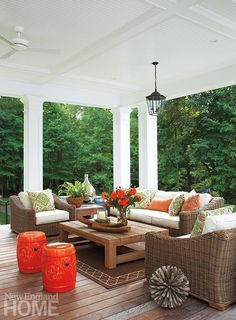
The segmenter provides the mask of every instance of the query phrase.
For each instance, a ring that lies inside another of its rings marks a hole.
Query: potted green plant
[[[59,186],[58,190],[58,194],[61,195],[66,195],[68,204],[72,204],[76,206],[77,208],[81,206],[84,200],[85,190],[85,188],[83,184],[79,181],[75,181],[74,183],[69,182],[65,182],[61,185]]]

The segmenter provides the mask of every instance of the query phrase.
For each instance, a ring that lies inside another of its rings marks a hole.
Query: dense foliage
[[[168,101],[162,114],[158,119],[158,136],[159,188],[169,190],[189,190],[194,188],[199,191],[209,187],[217,194],[221,194],[229,201],[236,201],[236,86],[232,86],[191,96]],[[103,190],[112,191],[113,166],[112,143],[112,114],[109,110],[51,103],[44,103],[44,186],[57,191],[57,187],[65,181],[84,180],[84,173],[89,174],[89,180],[99,192]],[[22,189],[23,157],[23,106],[17,98],[0,98],[0,193],[7,195]],[[131,177],[133,185],[138,186],[138,112],[135,108],[131,114]]]
[[[23,182],[23,165],[22,161],[23,157],[23,105],[18,99],[8,98],[5,97],[0,99],[0,194],[7,196],[15,190],[21,190]]]
[[[44,185],[49,187],[56,191],[58,186],[65,181],[84,180],[84,174],[89,174],[89,179],[96,190],[111,189],[112,187],[113,168],[112,145],[112,114],[109,110],[94,108],[84,108],[79,106],[63,105],[52,103],[46,103],[44,106]]]
[[[233,86],[170,101],[166,104],[166,108],[159,120],[158,126],[159,148],[159,187],[165,189],[178,189],[189,190],[194,187],[198,192],[207,188],[211,188],[215,194],[220,194],[230,201],[236,201],[236,95],[236,86]]]

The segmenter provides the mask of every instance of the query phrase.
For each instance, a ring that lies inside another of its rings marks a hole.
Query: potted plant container
[[[61,195],[66,195],[67,197],[66,199],[69,205],[70,204],[75,205],[77,208],[81,206],[84,200],[85,191],[85,187],[83,185],[80,181],[76,181],[73,183],[69,182],[65,182],[60,186],[59,187],[58,194]]]

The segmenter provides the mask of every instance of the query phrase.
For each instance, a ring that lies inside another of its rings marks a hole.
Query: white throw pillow
[[[179,191],[163,191],[160,190],[156,191],[155,197],[159,199],[166,199],[173,198],[179,195],[180,194],[187,194],[187,192]]]
[[[18,195],[19,198],[21,202],[26,209],[31,209],[33,208],[27,192],[20,192]]]
[[[206,219],[203,230],[202,234],[204,234],[216,231],[225,230],[229,229],[236,228],[236,212],[231,213],[233,214],[225,214],[214,216],[207,216]]]
[[[190,192],[185,192],[185,199],[186,199],[193,195],[197,194],[198,193],[194,190],[196,189],[192,189]]]
[[[194,190],[196,189],[192,189],[189,193],[189,195],[194,195],[198,193]]]
[[[200,196],[200,209],[203,209],[205,205],[209,204],[210,200],[211,202],[212,196],[208,193],[202,193],[204,194],[199,194]]]

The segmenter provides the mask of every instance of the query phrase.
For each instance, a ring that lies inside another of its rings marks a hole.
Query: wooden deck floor
[[[21,297],[26,293],[31,294],[38,298],[42,293],[44,297],[48,294],[42,291],[42,283],[40,273],[34,274],[21,274],[18,272],[15,249],[16,249],[16,235],[10,232],[9,226],[0,226],[0,319],[52,319],[67,320],[71,319],[88,320],[106,319],[113,320],[125,320],[127,319],[140,320],[156,319],[161,320],[183,320],[187,319],[196,320],[217,320],[221,319],[230,320],[236,319],[236,304],[224,312],[220,312],[208,307],[206,303],[189,297],[185,303],[180,307],[174,310],[159,309],[149,296],[147,285],[144,280],[117,288],[108,290],[79,274],[77,276],[76,289],[70,292],[58,294],[58,301],[52,305],[56,308],[51,311],[54,315],[50,317],[43,304],[36,305],[42,308],[40,315],[32,316],[32,309],[37,313],[37,308],[32,307],[31,300],[21,300],[17,301],[14,296]]]

